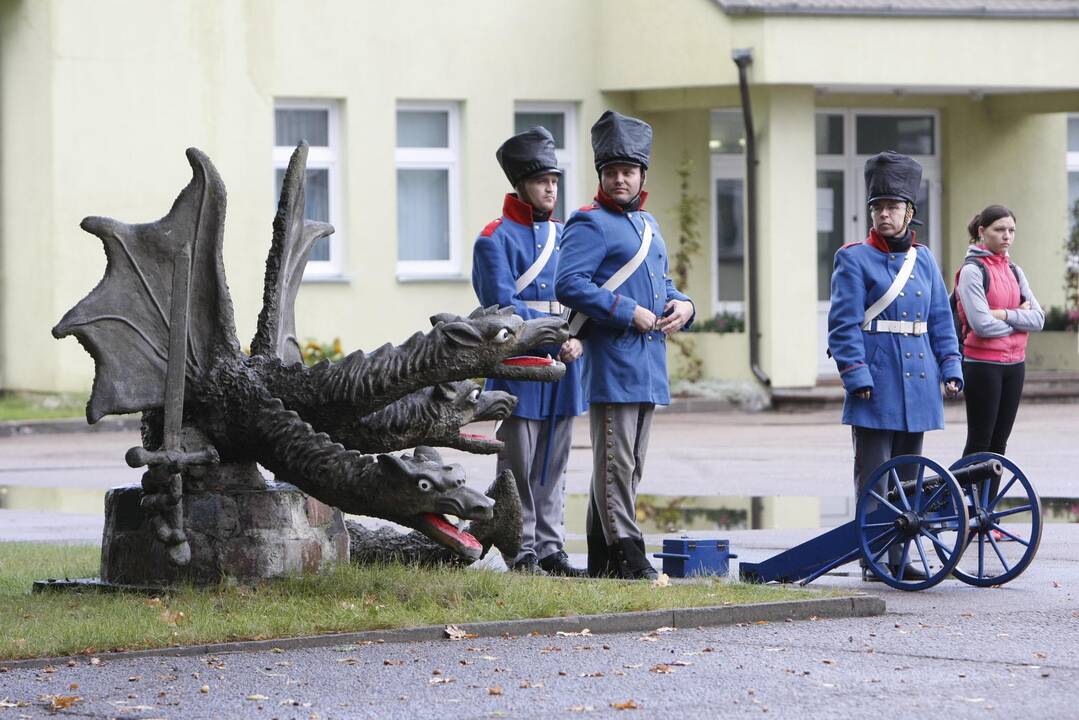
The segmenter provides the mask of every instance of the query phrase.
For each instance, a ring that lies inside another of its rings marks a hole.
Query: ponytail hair
[[[978,227],[988,227],[998,220],[1004,217],[1010,217],[1015,220],[1015,214],[1008,208],[999,204],[994,204],[986,207],[979,213],[974,216],[968,224],[967,228],[969,236],[969,243],[972,244],[979,242]]]

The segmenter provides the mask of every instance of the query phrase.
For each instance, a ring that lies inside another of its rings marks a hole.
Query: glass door
[[[868,235],[870,220],[865,200],[864,164],[869,157],[885,150],[892,150],[912,156],[923,167],[923,181],[916,201],[917,219],[924,224],[915,227],[917,242],[928,246],[940,259],[940,211],[941,183],[939,121],[936,111],[876,110],[819,110],[816,121],[817,167],[818,319],[819,349],[818,370],[821,377],[834,377],[838,374],[834,362],[824,355],[827,345],[827,317],[830,306],[830,281],[835,251],[845,243],[862,241]]]

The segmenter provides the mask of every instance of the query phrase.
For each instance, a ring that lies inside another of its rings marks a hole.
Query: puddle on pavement
[[[646,494],[638,497],[638,523],[647,535],[678,533],[759,529],[809,529],[834,527],[853,519],[854,503],[851,497],[823,496],[667,496]],[[21,485],[0,485],[0,509],[70,513],[103,514],[105,490]],[[1079,498],[1042,497],[1043,519],[1048,523],[1079,523]],[[568,494],[565,501],[567,535],[574,540],[580,539],[582,549],[588,498],[586,494]]]

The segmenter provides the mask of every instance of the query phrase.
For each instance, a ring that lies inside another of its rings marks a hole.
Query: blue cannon
[[[802,586],[841,565],[861,559],[870,572],[892,588],[911,591],[929,588],[951,575],[968,584],[981,587],[1000,586],[1021,574],[1033,559],[1039,547],[1042,530],[1041,501],[1024,473],[1006,457],[988,452],[966,456],[948,468],[918,454],[896,457],[875,469],[858,499],[854,520],[759,563],[740,563],[740,579],[755,582],[799,582]],[[925,578],[905,578],[909,562],[924,572]],[[888,562],[898,554],[901,562]]]

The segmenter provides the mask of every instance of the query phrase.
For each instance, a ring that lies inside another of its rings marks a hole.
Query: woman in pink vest
[[[1001,205],[990,205],[972,219],[968,226],[971,246],[958,275],[956,287],[964,359],[963,366],[968,430],[964,455],[986,451],[1003,454],[1016,416],[1024,382],[1026,346],[1029,332],[1037,332],[1043,328],[1044,312],[1034,297],[1023,271],[1009,260],[1009,250],[1014,241],[1016,224],[1014,212]]]

